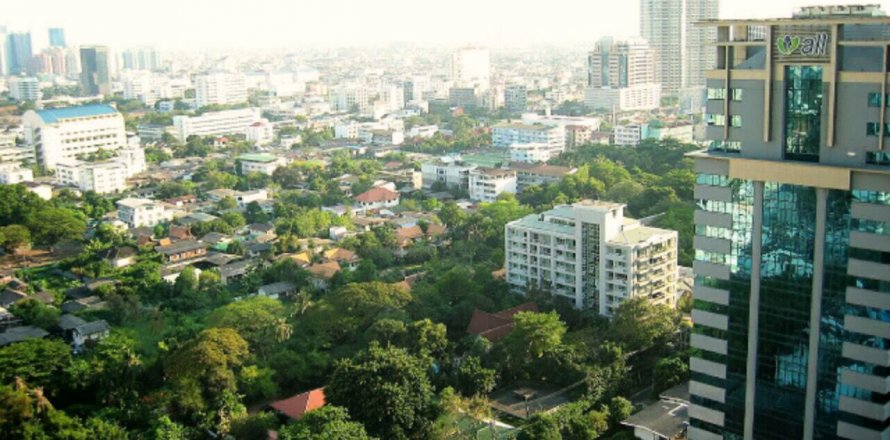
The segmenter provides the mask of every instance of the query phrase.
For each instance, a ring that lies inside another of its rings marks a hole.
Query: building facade
[[[502,123],[492,127],[492,145],[497,148],[508,148],[515,144],[539,143],[548,145],[554,151],[564,151],[566,139],[564,126],[552,126],[539,123],[533,124],[511,123]]]
[[[596,310],[602,316],[611,316],[619,305],[628,298],[645,297],[655,304],[674,305],[677,274],[677,232],[643,226],[633,220],[623,216],[624,204],[588,200],[571,205],[562,205],[540,214],[533,214],[507,224],[505,236],[506,281],[515,291],[523,292],[530,288],[542,289],[572,302],[576,308]]]
[[[528,93],[525,85],[508,85],[505,89],[505,107],[507,111],[512,114],[525,112],[527,107],[527,99]]]
[[[283,158],[268,154],[245,154],[238,157],[238,161],[240,164],[242,175],[247,175],[251,173],[259,173],[271,176],[275,170],[286,165],[287,161]]]
[[[7,83],[9,90],[10,96],[17,101],[30,101],[34,102],[39,101],[42,95],[37,78],[31,77],[14,77],[9,79]]]
[[[251,125],[260,121],[261,115],[259,109],[247,108],[204,113],[200,116],[189,116],[179,115],[173,117],[173,124],[177,138],[181,141],[186,141],[190,135],[208,136],[214,136],[230,134],[246,134]]]
[[[116,162],[92,163],[70,160],[57,162],[55,170],[55,180],[57,184],[75,187],[84,192],[91,191],[101,194],[110,194],[122,192],[127,189],[126,181],[128,174],[126,167]]]
[[[194,80],[196,104],[198,108],[210,105],[224,105],[246,103],[248,96],[245,75],[225,73],[212,73],[203,75],[196,76]]]
[[[495,202],[498,196],[503,193],[515,194],[517,185],[516,172],[508,169],[479,167],[469,172],[468,178],[469,194],[471,200],[490,203]]]
[[[595,48],[588,56],[588,86],[585,92],[585,105],[592,109],[612,111],[649,110],[660,107],[661,85],[657,82],[655,53],[646,40],[641,38],[622,39],[618,40],[611,37],[604,37],[597,42]]]
[[[85,46],[80,48],[81,78],[81,82],[82,92],[87,95],[110,95],[112,91],[111,86],[109,49],[104,46]]]
[[[707,72],[709,150],[691,154],[696,166],[695,273],[690,394],[688,438],[695,440],[740,439],[881,439],[890,437],[888,399],[890,384],[890,159],[887,150],[887,49],[890,44],[890,20],[875,6],[806,7],[791,19],[709,21],[716,34],[716,69]]]
[[[132,228],[136,228],[146,226],[150,227],[162,223],[172,221],[172,212],[167,210],[163,203],[147,199],[131,198],[125,198],[117,202],[118,219],[126,223]]]
[[[127,144],[124,121],[121,114],[111,106],[103,104],[40,110],[29,110],[22,118],[26,142],[35,149],[37,162],[48,169],[53,169],[60,160],[76,159],[77,155],[94,153],[100,150],[116,150]]]
[[[424,189],[430,189],[438,183],[448,188],[455,188],[468,189],[469,183],[469,173],[477,166],[453,160],[436,160],[438,161],[422,163],[421,167],[422,181],[422,185]]]
[[[64,30],[63,28],[48,28],[49,42],[50,47],[66,47],[66,42]]]
[[[654,51],[656,65],[656,80],[661,84],[663,93],[667,95],[676,95],[682,86],[683,56],[684,47],[682,43],[683,39],[684,21],[683,6],[686,0],[640,0],[640,35],[648,41]]]
[[[27,73],[30,61],[33,54],[32,50],[31,37],[30,32],[18,33],[14,32],[6,35],[5,43],[6,71],[7,75],[21,75]]]

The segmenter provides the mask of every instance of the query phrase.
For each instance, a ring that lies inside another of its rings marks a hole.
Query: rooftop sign
[[[828,32],[786,32],[780,29],[776,39],[774,48],[777,61],[782,62],[795,62],[802,61],[827,62],[829,57],[829,47],[830,37]]]

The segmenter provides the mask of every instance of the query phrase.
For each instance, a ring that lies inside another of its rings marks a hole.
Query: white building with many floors
[[[469,195],[471,200],[491,203],[496,201],[498,196],[505,193],[512,194],[516,194],[517,190],[517,179],[515,171],[509,169],[480,167],[470,171],[468,176],[469,182]]]
[[[100,150],[117,150],[127,144],[123,116],[114,108],[105,104],[94,104],[82,106],[40,110],[29,110],[22,118],[26,142],[35,149],[38,163],[51,170],[59,161],[67,159],[76,159],[77,155],[94,153]]]
[[[177,138],[181,141],[185,141],[190,135],[207,136],[214,136],[236,134],[246,135],[250,126],[255,123],[260,121],[261,117],[260,110],[255,108],[247,108],[205,113],[199,116],[187,116],[181,115],[173,117],[173,124]]]
[[[133,228],[148,226],[150,227],[162,223],[171,221],[173,215],[172,211],[167,210],[164,203],[148,199],[134,198],[125,198],[117,202],[118,219],[126,223]]]

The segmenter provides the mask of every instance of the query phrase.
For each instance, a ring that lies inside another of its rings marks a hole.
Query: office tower
[[[466,47],[459,50],[452,54],[451,67],[451,78],[454,82],[456,87],[461,87],[465,88],[478,86],[484,88],[490,87],[490,55],[488,49],[476,47]]]
[[[30,33],[25,32],[23,33],[9,33],[6,40],[6,51],[7,75],[20,75],[26,73],[32,56],[32,50]]]
[[[37,78],[31,77],[13,77],[8,80],[8,85],[10,96],[17,101],[30,101],[35,102],[39,100],[42,96]]]
[[[66,43],[65,36],[63,28],[49,28],[49,43],[50,47],[66,47]]]
[[[887,402],[890,385],[890,169],[886,51],[890,32],[890,20],[874,5],[803,8],[793,19],[715,21],[717,68],[706,72],[709,149],[689,155],[696,161],[695,274],[691,369],[690,439],[880,439],[889,437]]]
[[[98,95],[111,95],[111,84],[109,70],[109,52],[107,47],[103,46],[85,46],[80,48],[81,78],[81,83],[82,93],[87,96]]]
[[[8,73],[7,55],[6,55],[7,30],[6,26],[0,24],[0,76],[7,75]]]
[[[588,87],[585,93],[585,103],[590,109],[610,110],[648,110],[657,108],[660,104],[661,87],[656,81],[656,76],[654,52],[644,39],[638,38],[619,40],[606,36],[597,42],[595,48],[588,56]]]
[[[158,70],[161,66],[161,60],[157,50],[151,47],[137,47],[124,50],[121,54],[122,68],[133,70]]]
[[[540,214],[532,214],[507,224],[505,234],[506,279],[509,286],[517,292],[524,292],[529,288],[537,288],[572,301],[576,308],[594,310],[609,317],[623,301],[642,296],[657,304],[674,305],[677,274],[677,232],[643,226],[638,222],[623,216],[624,204],[588,200],[570,205],[561,205]]]
[[[662,85],[663,94],[670,96],[678,96],[684,89],[704,87],[703,71],[712,68],[715,62],[714,52],[706,45],[716,37],[713,27],[700,26],[695,23],[718,18],[719,12],[719,0],[640,0],[640,35],[647,40],[654,49],[658,71],[657,79]]]
[[[198,108],[213,104],[222,105],[234,104],[246,102],[248,97],[246,81],[244,75],[239,74],[219,73],[213,73],[196,76],[194,80],[196,95],[196,101]]]
[[[35,148],[38,162],[48,169],[54,169],[57,163],[65,160],[76,159],[78,155],[94,153],[100,149],[107,150],[116,150],[127,144],[123,116],[113,107],[103,104],[94,104],[82,106],[40,110],[29,110],[23,116],[22,120],[26,142]]]
[[[521,113],[526,111],[527,103],[527,89],[525,85],[508,85],[505,90],[505,106],[508,113]]]

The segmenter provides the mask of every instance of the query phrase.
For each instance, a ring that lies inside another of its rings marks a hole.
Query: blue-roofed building
[[[126,144],[126,136],[123,117],[114,107],[104,104],[87,105],[43,110],[29,110],[23,117],[23,124],[26,142],[35,149],[37,162],[49,169],[54,169],[59,161],[75,160],[80,155],[94,153],[100,150],[117,150]]]

